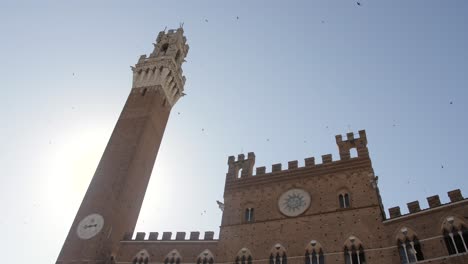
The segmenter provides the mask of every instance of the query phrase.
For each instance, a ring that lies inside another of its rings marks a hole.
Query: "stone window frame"
[[[248,223],[254,222],[254,209],[253,207],[249,207],[244,210],[244,220],[247,224]]]
[[[180,264],[182,260],[182,257],[178,251],[179,250],[173,249],[167,254],[164,260],[164,264]]]
[[[253,260],[252,255],[249,249],[244,247],[238,252],[235,260],[235,264],[252,264]]]
[[[255,220],[255,212],[257,211],[254,205],[254,202],[250,200],[248,200],[246,201],[241,203],[241,208],[243,208],[243,210],[241,212],[241,223],[253,223]],[[248,210],[250,211],[249,216],[251,217],[250,221],[248,221],[247,216],[247,210]]]
[[[346,188],[341,188],[337,193],[338,201],[338,205],[340,209],[344,209],[351,208],[351,196],[350,191]]]
[[[270,252],[269,260],[269,264],[287,264],[287,256],[286,249],[280,243],[276,243],[272,248]]]
[[[304,258],[304,263],[307,264],[323,264],[325,263],[325,259],[323,251],[323,248],[321,244],[315,240],[311,240],[305,249],[306,250]]]
[[[205,250],[201,252],[197,258],[197,264],[213,264],[214,262],[214,256],[210,250],[206,249]]]
[[[354,236],[350,236],[345,242],[344,247],[344,256],[345,264],[362,264],[366,263],[365,252],[364,248],[360,239]]]
[[[400,258],[400,262],[403,264],[415,263],[419,261],[424,260],[424,255],[419,241],[415,232],[410,228],[404,226],[399,229],[398,234],[396,237],[398,251]]]
[[[133,259],[132,264],[148,264],[149,262],[149,254],[147,250],[146,249],[142,249],[135,255]]]
[[[444,219],[442,226],[442,231],[448,255],[452,255],[467,254],[468,252],[468,231],[466,223],[458,217],[454,216],[449,216]]]

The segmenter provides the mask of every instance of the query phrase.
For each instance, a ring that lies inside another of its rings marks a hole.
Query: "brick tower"
[[[185,80],[181,67],[189,48],[183,33],[183,29],[163,31],[158,34],[154,50],[149,57],[142,55],[133,69],[133,86],[102,157],[68,234],[56,263],[64,264],[73,263],[111,263],[125,234],[134,230],[154,164],[170,112],[172,107],[183,94]]]

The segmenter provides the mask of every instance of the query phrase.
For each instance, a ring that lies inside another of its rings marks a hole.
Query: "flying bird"
[[[239,18],[239,16],[237,16],[237,21]]]
[[[205,22],[208,22],[208,19],[205,19]]]
[[[453,103],[453,101],[450,101],[451,106]]]
[[[360,2],[356,2],[358,6],[361,6],[361,3]]]

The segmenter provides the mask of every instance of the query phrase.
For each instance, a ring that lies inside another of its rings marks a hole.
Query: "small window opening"
[[[242,174],[242,169],[243,168],[239,169],[237,174],[237,178],[241,178]]]
[[[349,194],[347,193],[343,194],[340,194],[339,197],[339,202],[340,208],[349,208],[350,206],[350,201]]]
[[[349,208],[350,206],[349,194],[346,193],[344,196],[344,202],[345,208]]]
[[[350,151],[350,158],[354,158],[358,157],[357,149],[355,148],[351,148]]]
[[[180,50],[178,50],[175,57],[175,61],[177,62],[179,60],[181,52],[180,54]]]
[[[161,51],[162,55],[165,55],[168,49],[169,45],[170,44],[166,43],[161,46]]]
[[[339,195],[339,200],[340,208],[344,208],[344,198],[342,194]]]
[[[245,213],[245,221],[248,222],[253,222],[254,220],[254,208],[246,208]]]

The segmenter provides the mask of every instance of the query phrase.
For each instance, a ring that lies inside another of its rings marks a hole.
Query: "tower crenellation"
[[[363,130],[358,132],[359,138],[355,138],[354,133],[347,133],[345,141],[342,135],[336,135],[336,141],[340,154],[340,160],[333,160],[332,154],[325,154],[321,156],[321,163],[316,164],[315,157],[309,157],[304,159],[304,166],[300,166],[298,160],[287,161],[287,169],[283,169],[283,164],[278,163],[271,165],[271,171],[267,172],[265,166],[257,167],[254,175],[255,155],[253,152],[249,152],[246,159],[244,154],[239,154],[237,159],[233,156],[228,157],[228,167],[227,179],[231,184],[235,184],[238,180],[246,180],[254,176],[254,178],[263,177],[267,177],[272,174],[292,172],[308,169],[333,170],[336,168],[342,167],[343,162],[354,162],[354,160],[358,160],[367,164],[369,160],[367,145],[367,139],[365,131]],[[357,150],[357,157],[350,158],[350,150],[354,148]]]
[[[166,102],[172,107],[183,95],[185,80],[186,80],[181,67],[190,48],[186,42],[186,38],[183,34],[184,32],[182,28],[176,30],[161,31],[158,35],[153,51],[148,58],[146,55],[141,55],[136,65],[132,67],[133,75],[133,89],[138,89],[144,91],[151,89],[161,89],[164,93]]]
[[[357,150],[357,157],[368,157],[369,155],[367,147],[367,139],[365,130],[361,130],[357,133],[359,133],[359,138],[355,138],[353,133],[346,133],[347,139],[344,141],[342,135],[335,136],[337,145],[338,145],[340,158],[342,160],[346,160],[351,158],[350,151],[353,148]]]

